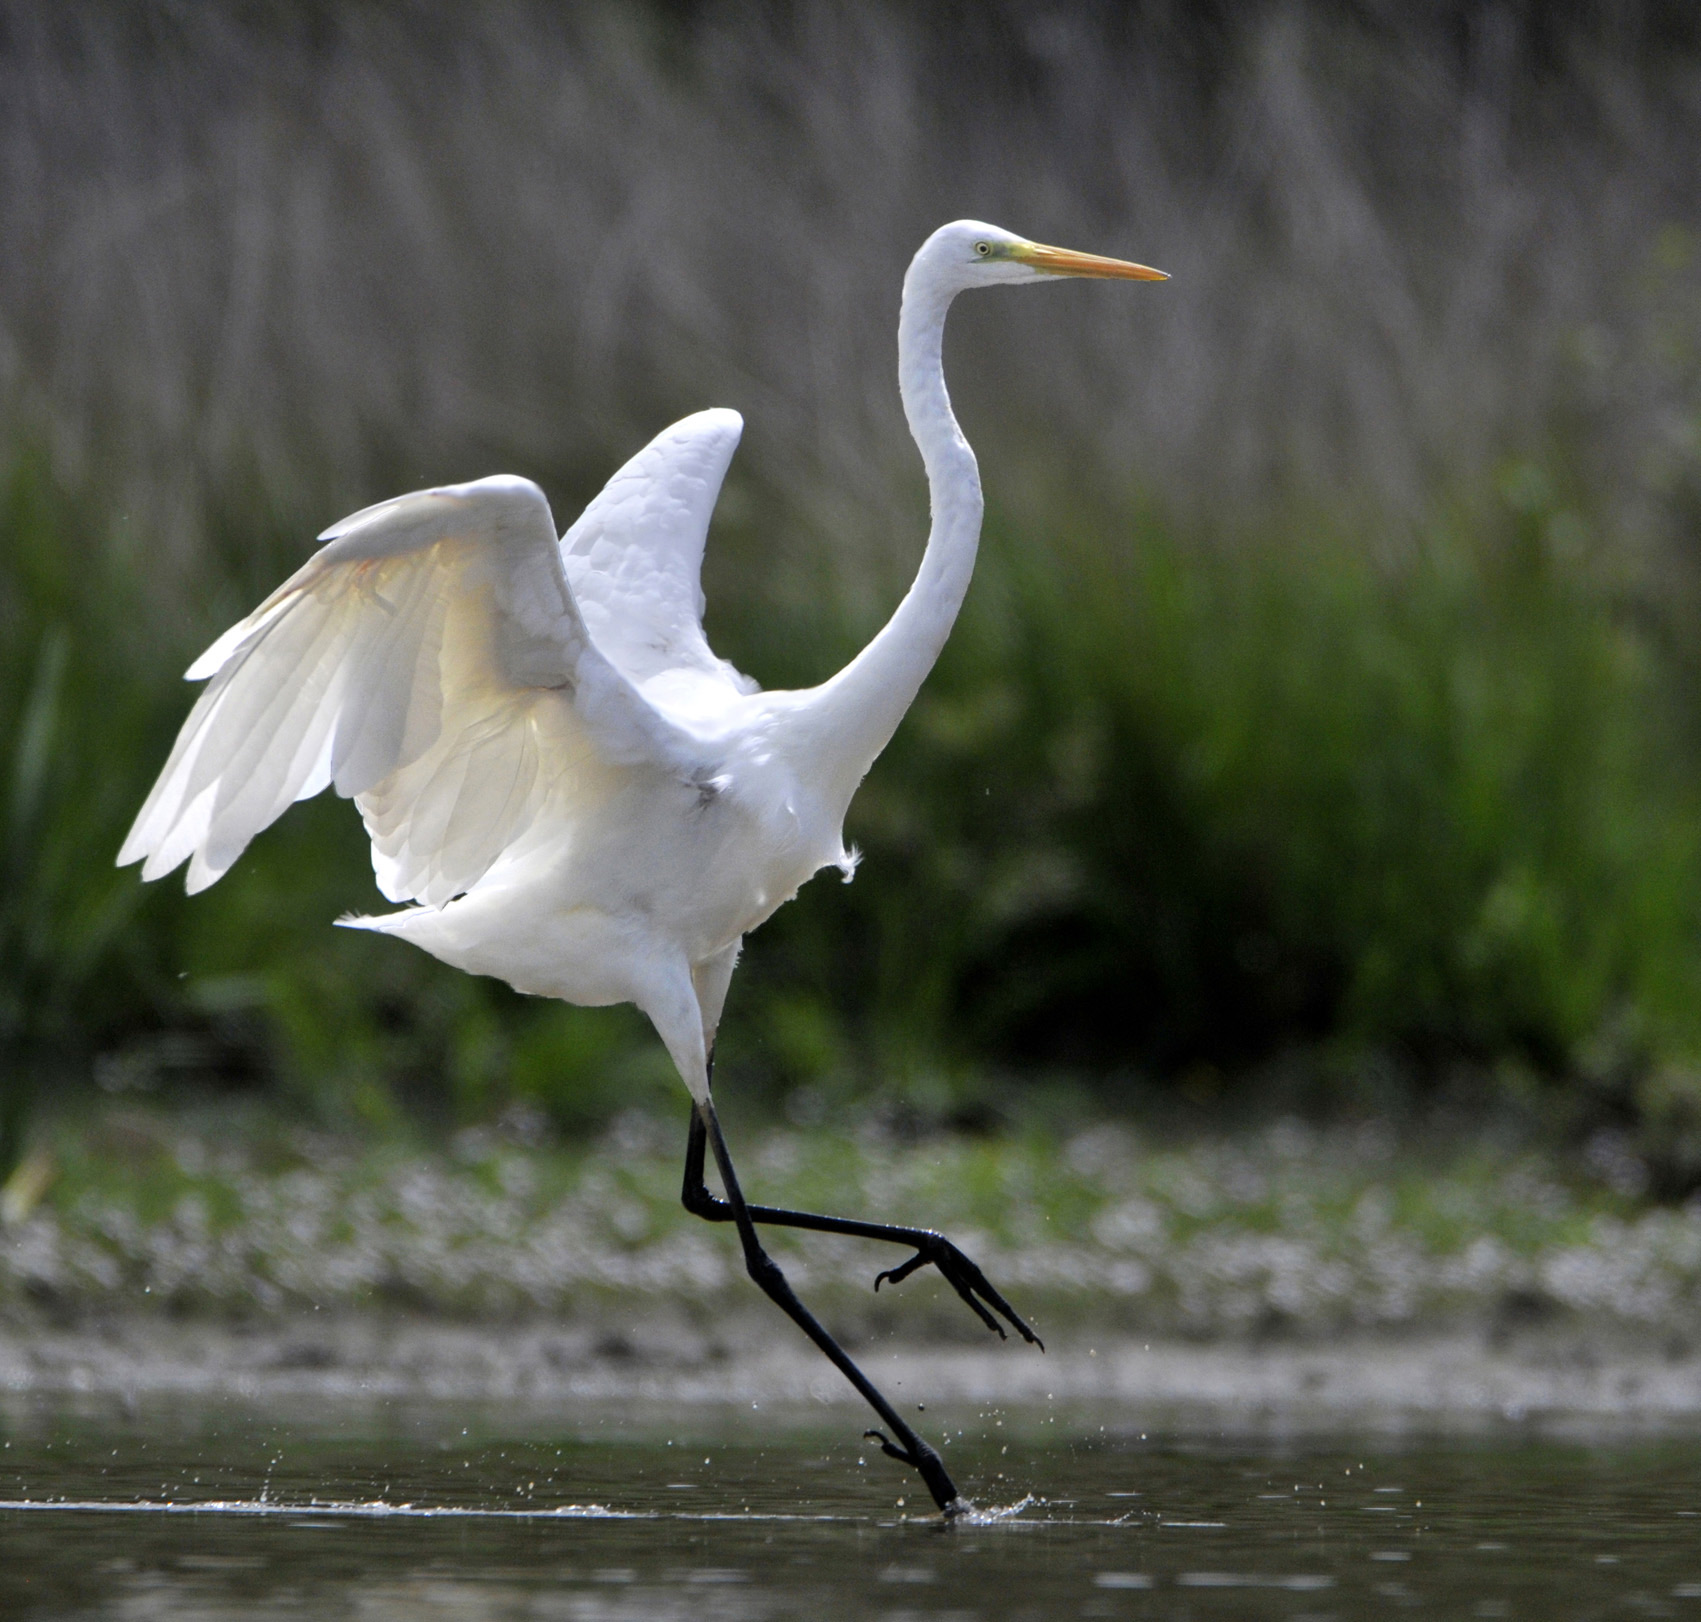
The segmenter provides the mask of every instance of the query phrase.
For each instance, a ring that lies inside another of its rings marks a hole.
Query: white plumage
[[[707,1056],[741,938],[825,864],[851,871],[841,826],[855,787],[894,730],[947,636],[971,574],[982,508],[976,466],[951,413],[939,357],[946,308],[963,287],[1057,275],[1154,275],[1141,268],[1040,247],[991,226],[961,221],[928,239],[908,272],[900,331],[900,379],[906,410],[929,472],[935,520],[919,576],[891,622],[849,667],[819,689],[765,694],[708,648],[699,571],[711,512],[743,426],[732,410],[703,411],[668,428],[624,466],[558,542],[545,496],[530,481],[505,475],[399,497],[358,512],[325,532],[315,556],[190,667],[189,678],[208,681],[118,858],[154,880],[187,861],[190,892],[212,885],[290,804],[332,786],[361,809],[381,893],[407,910],[343,922],[401,936],[461,967],[581,1004],[634,1000],[651,1017],[695,1096],[707,1097]]]

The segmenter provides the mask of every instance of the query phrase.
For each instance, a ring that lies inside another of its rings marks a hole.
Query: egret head
[[[916,257],[917,267],[925,266],[954,290],[990,285],[1039,281],[1060,277],[1092,277],[1159,281],[1168,279],[1166,273],[1139,264],[1039,244],[982,221],[962,220],[945,225],[932,234]]]

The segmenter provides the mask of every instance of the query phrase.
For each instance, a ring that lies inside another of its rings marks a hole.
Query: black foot
[[[897,1267],[880,1272],[875,1279],[875,1289],[888,1280],[896,1284],[926,1265],[933,1265],[989,1328],[1006,1338],[1005,1330],[988,1306],[1004,1317],[1026,1341],[1044,1350],[1041,1339],[985,1277],[977,1265],[952,1243],[937,1233],[927,1233],[917,1237],[917,1253]]]
[[[937,1453],[918,1438],[913,1452],[897,1445],[880,1429],[870,1429],[864,1432],[864,1438],[877,1441],[886,1455],[916,1470],[922,1476],[942,1514],[949,1520],[970,1512],[973,1505],[958,1494]]]
[[[932,1231],[748,1204],[745,1211],[752,1222],[857,1237],[915,1248],[916,1254],[900,1266],[880,1273],[875,1280],[876,1291],[888,1279],[899,1282],[924,1265],[933,1264],[990,1329],[1007,1339],[1004,1329],[988,1308],[987,1303],[1013,1325],[1026,1341],[1044,1351],[1043,1342],[986,1278],[977,1265],[948,1240]],[[697,1110],[693,1110],[681,1202],[687,1210],[708,1221],[735,1221],[734,1205],[709,1193],[703,1175],[709,1134]]]

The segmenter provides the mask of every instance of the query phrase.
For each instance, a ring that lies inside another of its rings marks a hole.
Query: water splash
[[[1032,1494],[1027,1494],[1014,1503],[1002,1506],[973,1507],[954,1517],[954,1525],[982,1526],[995,1524],[1013,1519],[1029,1508],[1040,1504],[1044,1501]]]

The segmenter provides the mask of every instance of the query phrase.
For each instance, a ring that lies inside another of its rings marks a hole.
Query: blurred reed
[[[778,1089],[888,1088],[948,1114],[992,1065],[1200,1079],[1310,1051],[1343,1071],[1379,1052],[1422,1074],[1457,1060],[1686,1110],[1697,984],[1694,510],[1701,483],[1700,57],[1654,7],[1544,25],[1494,7],[1414,18],[1393,7],[854,6],[221,5],[0,2],[0,444],[9,460],[0,579],[0,721],[14,877],[0,911],[12,1099],[47,1068],[103,1054],[106,1082],[245,1062],[335,1108],[385,1116],[412,1094],[473,1114],[515,1093],[544,1096],[567,1123],[666,1079],[631,1021],[535,1007],[323,927],[366,895],[356,819],[336,806],[297,810],[225,884],[189,908],[105,867],[185,704],[171,673],[270,584],[329,519],[397,490],[506,468],[541,478],[564,516],[660,424],[707,403],[740,407],[750,423],[709,551],[710,634],[769,685],[817,680],[878,621],[919,551],[924,501],[891,381],[898,279],[928,229],[964,213],[1172,270],[1166,287],[964,301],[949,364],[994,513],[985,571],[943,669],[855,813],[870,859],[851,890],[817,885],[755,942],[731,1045]]]
[[[985,299],[960,312],[953,364],[995,499],[1014,504],[1068,456],[1111,498],[1136,490],[1187,516],[1234,514],[1294,490],[1409,518],[1517,456],[1563,452],[1619,539],[1667,534],[1671,495],[1694,480],[1696,58],[1607,50],[1580,29],[1539,60],[1510,13],[1487,7],[1464,29],[1374,27],[1347,7],[1243,7],[1213,27],[1167,7],[979,8],[982,20],[889,7],[439,5],[12,4],[0,7],[0,402],[9,436],[40,435],[56,477],[121,506],[202,598],[213,512],[262,506],[304,527],[402,483],[514,465],[581,496],[662,419],[714,400],[749,413],[741,480],[814,522],[801,543],[854,582],[916,547],[915,472],[891,381],[898,278],[916,242],[953,211],[1008,221],[1039,238],[1140,255],[1175,273],[1161,297],[1069,289],[1038,300]]]

